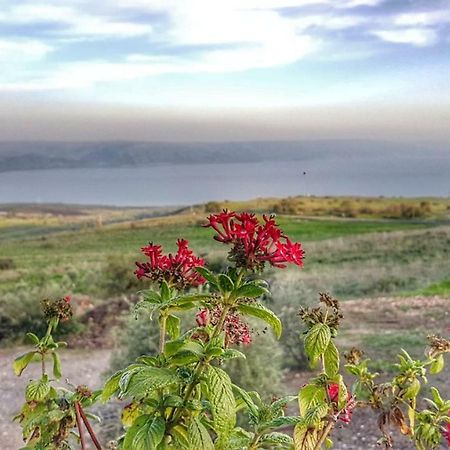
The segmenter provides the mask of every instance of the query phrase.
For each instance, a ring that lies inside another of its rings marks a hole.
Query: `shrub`
[[[11,258],[1,258],[0,261],[0,270],[11,270],[16,268],[16,266],[14,260]]]

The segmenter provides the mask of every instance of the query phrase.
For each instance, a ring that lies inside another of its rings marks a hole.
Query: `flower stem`
[[[165,343],[166,329],[167,315],[165,314],[161,314],[159,320],[160,329],[159,340],[159,352],[161,355],[164,351]]]

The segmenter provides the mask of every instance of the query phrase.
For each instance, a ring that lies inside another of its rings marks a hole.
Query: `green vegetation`
[[[166,250],[173,251],[176,239],[181,235],[190,241],[190,245],[204,256],[213,268],[216,263],[222,265],[226,250],[213,243],[211,230],[198,226],[204,222],[205,210],[212,211],[224,207],[242,209],[248,207],[259,213],[273,210],[278,199],[258,199],[251,202],[210,203],[163,217],[150,217],[156,213],[150,209],[109,209],[74,207],[9,208],[6,215],[0,215],[0,339],[20,337],[24,329],[37,329],[40,319],[38,309],[31,306],[40,298],[70,294],[81,296],[95,306],[110,298],[133,294],[146,285],[132,274],[134,261],[139,259],[139,248],[151,241],[162,244]],[[312,217],[301,215],[278,215],[278,222],[292,239],[303,242],[306,253],[304,269],[268,273],[273,295],[268,301],[286,323],[282,341],[285,351],[283,365],[301,370],[305,365],[304,355],[297,351],[298,323],[295,313],[300,305],[309,303],[319,291],[328,291],[342,299],[403,295],[406,291],[415,295],[450,297],[450,283],[448,277],[448,264],[450,252],[450,227],[442,224],[449,202],[444,199],[377,199],[296,197],[294,201],[303,202]],[[380,210],[397,204],[400,200],[419,207],[424,200],[432,204],[428,220],[383,220],[374,214],[369,218],[325,217],[334,207],[346,201]],[[77,323],[76,330],[83,330],[83,326]]]

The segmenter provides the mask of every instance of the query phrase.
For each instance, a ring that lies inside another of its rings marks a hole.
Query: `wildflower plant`
[[[26,334],[34,345],[32,350],[16,358],[13,365],[16,376],[21,376],[30,363],[38,362],[41,367],[41,377],[28,383],[25,392],[25,402],[20,412],[14,419],[20,423],[25,444],[24,450],[32,449],[43,450],[58,449],[67,450],[75,448],[76,444],[80,443],[82,449],[86,449],[85,426],[96,449],[101,449],[100,444],[89,421],[88,417],[97,418],[85,412],[85,408],[93,404],[100,392],[93,392],[85,386],[72,387],[72,389],[60,387],[55,384],[62,376],[61,364],[58,349],[65,346],[65,342],[56,342],[52,334],[57,328],[60,322],[64,322],[70,319],[72,315],[71,298],[67,296],[56,300],[46,299],[41,302],[44,315],[48,325],[46,334],[41,338],[32,333]],[[47,368],[48,361],[53,365],[50,374]]]
[[[279,317],[265,305],[265,298],[270,294],[269,285],[262,277],[267,266],[282,270],[289,265],[302,268],[305,254],[300,243],[292,242],[277,225],[274,217],[224,211],[208,217],[205,226],[214,230],[214,240],[228,248],[228,267],[219,274],[207,269],[204,259],[195,255],[186,240],[177,240],[177,253],[165,254],[161,246],[151,243],[141,249],[146,261],[136,263],[135,276],[150,283],[149,288],[141,291],[142,298],[135,308],[147,311],[153,325],[159,327],[159,352],[155,355],[141,355],[135,362],[113,374],[105,383],[100,398],[105,402],[114,397],[123,401],[122,422],[125,432],[116,441],[115,448],[123,450],[246,450],[268,449],[316,450],[332,447],[335,428],[347,425],[360,408],[369,408],[375,412],[381,435],[379,443],[387,449],[393,448],[395,431],[409,437],[418,450],[437,448],[443,440],[450,440],[450,400],[444,400],[437,389],[431,388],[432,398],[421,401],[421,392],[429,374],[439,373],[444,365],[444,354],[450,352],[450,342],[440,336],[430,336],[425,360],[416,360],[402,350],[392,379],[386,380],[370,370],[369,362],[360,350],[353,349],[345,355],[347,363],[343,365],[336,341],[343,316],[339,302],[328,294],[321,293],[318,307],[300,309],[298,316],[303,323],[305,352],[314,373],[298,393],[264,402],[258,392],[249,392],[234,383],[224,368],[227,360],[246,357],[238,348],[252,343],[252,332],[248,320],[260,319],[279,338],[283,330]],[[67,428],[74,428],[77,417],[77,404],[84,406],[88,403],[71,393],[65,401],[71,406]],[[33,432],[39,424],[28,425],[30,406],[27,402],[20,418],[28,442],[33,442]],[[32,355],[54,354],[54,344],[47,335],[43,341],[35,338],[36,349]],[[38,399],[30,397],[27,401],[42,401],[60,404],[60,397],[46,386]],[[15,361],[16,372],[20,373],[33,357],[26,354]],[[61,301],[56,308],[50,303],[47,308],[65,317],[70,315]],[[56,431],[50,431],[45,446],[29,448],[71,448],[52,446]],[[182,331],[180,315],[188,316],[190,311],[190,328]],[[246,415],[246,426],[238,426],[237,415]],[[43,368],[41,383],[49,385],[48,376]]]

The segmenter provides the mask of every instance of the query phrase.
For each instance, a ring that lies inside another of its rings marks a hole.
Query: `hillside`
[[[237,163],[265,161],[303,161],[331,158],[366,159],[376,157],[382,159],[401,159],[406,161],[411,158],[449,158],[449,153],[445,146],[437,144],[418,144],[365,140],[306,140],[291,142],[277,141],[180,143],[172,142],[37,142],[0,142],[0,172],[24,170],[121,167],[133,167],[160,164]]]

